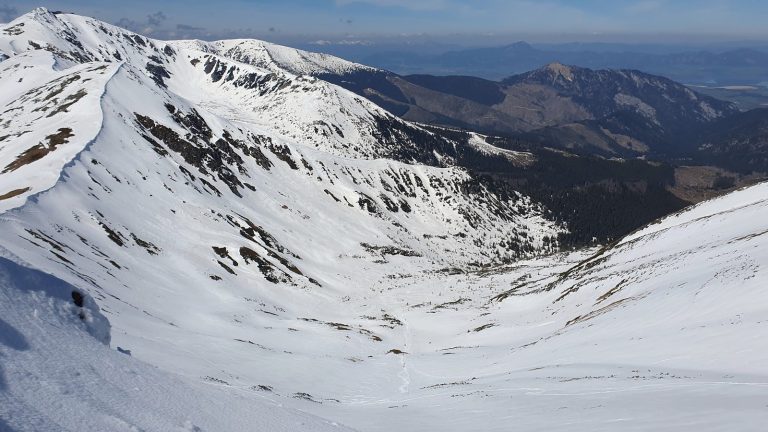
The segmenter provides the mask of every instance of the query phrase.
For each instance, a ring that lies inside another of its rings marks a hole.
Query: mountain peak
[[[571,66],[565,65],[559,62],[551,62],[542,69],[552,74],[556,77],[561,76],[567,80],[571,81],[573,78],[573,69]]]
[[[29,12],[18,17],[17,19],[22,19],[26,18],[27,19],[38,20],[43,19],[48,21],[57,14],[45,7],[38,7],[33,9]]]
[[[29,14],[34,15],[41,15],[53,13],[50,10],[45,7],[39,7],[32,9],[29,13]]]
[[[518,41],[511,44],[507,45],[506,49],[510,50],[519,51],[532,51],[535,49],[530,44],[524,41]]]

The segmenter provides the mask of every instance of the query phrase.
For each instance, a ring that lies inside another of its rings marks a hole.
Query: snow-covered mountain
[[[320,53],[309,52],[253,39],[240,39],[209,42],[199,41],[182,41],[176,42],[177,45],[212,53],[243,63],[248,64],[278,73],[289,72],[296,75],[344,74],[363,71],[377,71],[377,69],[344,60],[340,58]]]
[[[344,430],[340,423],[361,430],[508,430],[512,423],[523,429],[608,430],[632,417],[637,429],[745,427],[767,416],[759,395],[768,387],[761,281],[765,280],[767,191],[762,184],[669,218],[603,250],[540,257],[558,251],[557,236],[568,228],[551,221],[547,210],[529,198],[452,165],[458,141],[400,120],[359,96],[306,74],[363,66],[256,41],[156,41],[90,18],[38,9],[0,28],[0,122],[4,129],[0,138],[0,300],[0,430]],[[471,148],[488,153],[490,144],[476,141]],[[671,401],[691,400],[673,412]]]

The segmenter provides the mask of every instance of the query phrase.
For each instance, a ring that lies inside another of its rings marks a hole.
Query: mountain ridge
[[[364,63],[403,74],[466,75],[476,76],[491,80],[500,80],[512,74],[519,74],[552,62],[571,63],[594,69],[640,69],[655,74],[665,76],[686,84],[709,85],[755,85],[764,81],[759,66],[765,67],[767,60],[764,44],[756,42],[744,42],[755,47],[735,48],[728,46],[703,48],[695,47],[685,47],[673,48],[657,45],[650,49],[629,44],[538,44],[534,46],[525,41],[499,46],[457,49],[437,54],[422,55],[415,53],[390,51],[366,55],[354,53],[355,58]]]
[[[252,65],[180,43],[156,41],[93,19],[38,10],[0,28],[0,85],[34,80],[24,103],[0,99],[0,112],[12,107],[14,134],[1,142],[0,166],[15,168],[0,175],[0,186],[18,189],[28,177],[8,177],[26,167],[59,175],[53,186],[42,185],[0,213],[0,427],[21,431],[58,427],[67,430],[239,430],[256,427],[272,430],[345,430],[342,423],[361,430],[508,430],[511,417],[520,429],[614,430],[618,419],[633,418],[638,428],[715,430],[764,423],[766,331],[763,295],[764,259],[768,254],[766,184],[756,185],[667,217],[621,240],[569,252],[563,236],[576,231],[568,213],[611,201],[607,195],[580,195],[575,192],[613,180],[600,189],[626,192],[626,211],[660,209],[641,201],[630,208],[632,193],[664,188],[674,170],[642,161],[582,157],[559,149],[527,148],[533,143],[405,122],[362,97],[315,77],[294,74],[275,64]],[[109,322],[109,347],[88,333],[88,324],[104,330]],[[586,200],[578,207],[551,203]],[[98,108],[101,122],[86,123]]]
[[[641,114],[656,124],[660,136],[680,134],[715,119],[737,113],[735,105],[693,92],[689,88],[662,77],[655,76],[634,70],[595,70],[553,63],[497,82],[472,77],[400,76],[385,71],[360,71],[338,75],[320,73],[320,77],[367,97],[404,118],[416,121],[462,127],[484,133],[508,135],[532,132],[542,128],[563,126],[573,122],[598,120],[625,110]],[[606,135],[606,141],[612,142],[609,153],[624,155],[626,149]],[[666,137],[662,142],[647,144],[662,154],[669,144]],[[553,67],[559,72],[567,72],[571,78],[579,77],[574,82],[553,74]],[[605,151],[594,146],[588,151]],[[643,154],[636,151],[630,154]]]

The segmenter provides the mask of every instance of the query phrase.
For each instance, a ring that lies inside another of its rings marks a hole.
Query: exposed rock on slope
[[[336,424],[254,403],[256,398],[318,414],[364,430],[508,430],[511,417],[522,428],[611,430],[620,418],[636,417],[640,429],[695,427],[702,430],[761,423],[765,331],[760,288],[764,254],[765,187],[757,187],[670,218],[591,258],[587,253],[522,261],[558,250],[563,227],[551,212],[525,194],[453,165],[483,158],[521,168],[539,166],[539,154],[495,147],[481,135],[461,136],[404,122],[359,96],[304,73],[323,59],[252,42],[231,52],[228,43],[160,42],[91,19],[39,9],[0,29],[1,77],[18,78],[10,64],[24,65],[36,88],[56,89],[77,72],[52,105],[34,92],[24,107],[5,100],[18,125],[34,122],[41,135],[15,134],[0,144],[17,150],[4,155],[1,196],[13,195],[0,218],[0,241],[16,260],[53,276],[56,292],[34,289],[0,275],[2,300],[0,410],[3,426],[18,430],[82,427],[85,412],[89,429],[198,430],[242,430],[245,426],[273,430],[329,430]],[[88,317],[109,318],[112,353],[88,333]],[[55,174],[31,185],[12,175],[24,169]],[[746,349],[755,349],[755,364],[741,364]],[[714,356],[705,344],[708,339],[725,348]],[[0,274],[13,274],[14,265],[2,260]],[[679,400],[691,400],[690,406],[670,408]],[[680,267],[695,270],[699,275],[677,273]],[[13,162],[29,148],[23,164]],[[649,331],[648,316],[659,318]],[[71,103],[82,88],[89,93]]]

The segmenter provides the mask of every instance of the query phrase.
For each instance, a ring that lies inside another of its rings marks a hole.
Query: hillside
[[[406,119],[425,123],[461,127],[480,132],[507,135],[529,132],[536,136],[548,127],[557,130],[557,134],[549,133],[547,144],[594,154],[613,156],[666,155],[677,153],[697,128],[738,112],[735,105],[696,93],[685,86],[667,79],[633,70],[594,70],[554,63],[496,82],[473,77],[457,76],[442,77],[425,75],[401,76],[388,72],[362,68],[341,73],[318,72],[317,76],[360,94]],[[567,129],[582,137],[576,140],[562,135]]]
[[[213,386],[181,379],[130,357],[130,351],[109,349],[109,323],[93,299],[78,289],[56,278],[18,264],[7,258],[17,259],[0,250],[0,283],[0,399],[0,431],[55,431],[68,430],[87,431],[176,430],[181,431],[262,429],[267,430],[341,431],[349,430],[338,425],[294,410],[286,409],[255,395],[238,394]],[[81,306],[72,301],[77,295]]]
[[[679,83],[636,70],[596,70],[557,63],[550,64],[497,82],[466,76],[399,75],[386,71],[360,68],[342,73],[317,73],[318,77],[354,91],[403,118],[435,126],[484,133],[495,137],[490,140],[507,149],[533,153],[540,161],[552,159],[551,149],[567,152],[570,156],[565,173],[574,173],[565,186],[548,184],[527,189],[527,193],[549,202],[553,210],[571,209],[587,202],[598,202],[605,220],[598,225],[611,227],[602,231],[573,213],[564,212],[565,219],[583,239],[611,240],[628,232],[624,227],[627,217],[622,213],[644,215],[647,208],[654,215],[639,217],[629,231],[676,208],[674,202],[695,203],[765,178],[768,171],[760,126],[763,109],[741,113],[736,105],[700,94]],[[601,160],[634,160],[633,165],[647,165],[634,172],[653,172],[660,166],[671,172],[662,183],[656,175],[637,178],[640,188],[624,182],[616,174],[586,181],[579,173],[584,165],[600,166],[595,172],[611,171],[610,163]],[[475,161],[465,166],[504,179],[513,179],[513,186],[542,183],[536,167],[526,172],[492,163],[482,167]],[[587,199],[552,197],[558,195],[583,196],[586,188]],[[629,196],[616,190],[635,189]],[[650,184],[654,185],[649,194],[645,192]]]
[[[763,262],[768,254],[768,186],[760,184],[674,214],[618,240],[575,251],[567,248],[590,233],[570,212],[601,225],[584,210],[600,200],[581,203],[567,160],[577,158],[579,181],[598,184],[616,171],[624,174],[605,188],[632,202],[631,193],[664,190],[669,167],[581,157],[554,149],[534,152],[497,138],[406,122],[362,97],[310,74],[360,67],[255,41],[210,42],[154,40],[90,18],[37,9],[0,28],[2,120],[9,132],[0,145],[0,245],[0,429],[25,430],[346,430],[341,424],[362,431],[509,430],[511,423],[524,430],[615,430],[617,424],[636,430],[747,430],[768,420],[763,395],[768,384]],[[609,233],[625,232],[663,207],[640,201],[634,205],[652,207],[646,214],[631,214]],[[670,200],[666,213],[684,205]]]

